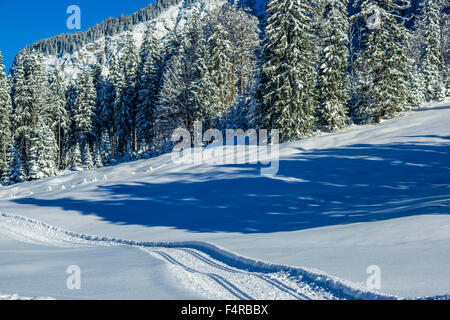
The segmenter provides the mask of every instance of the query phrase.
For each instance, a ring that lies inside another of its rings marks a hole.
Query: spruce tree
[[[152,141],[153,136],[154,114],[154,110],[156,106],[158,92],[159,90],[160,74],[161,52],[160,43],[153,35],[153,29],[149,26],[145,33],[139,56],[140,60],[138,71],[138,82],[137,86],[138,90],[136,123],[137,129],[137,137],[138,141],[144,141],[149,145]]]
[[[58,150],[58,154],[56,162],[59,169],[61,168],[64,148],[63,145],[63,140],[70,127],[70,120],[66,105],[67,105],[66,94],[67,89],[63,79],[59,71],[58,70],[54,70],[49,77],[50,96],[45,111],[46,121],[54,133],[57,141]]]
[[[194,55],[193,66],[194,78],[195,78],[191,84],[190,90],[191,94],[190,97],[194,114],[195,121],[202,121],[204,129],[212,128],[214,125],[214,121],[217,116],[216,110],[214,108],[214,100],[216,97],[216,86],[212,77],[213,70],[210,64],[210,53],[206,40],[203,36],[199,42]]]
[[[265,31],[266,36],[263,51],[264,64],[262,70],[262,86],[261,90],[262,102],[258,117],[260,126],[280,130],[281,140],[284,141],[302,138],[311,134],[313,130],[315,122],[314,116],[316,100],[314,87],[316,75],[313,51],[314,34],[309,3],[305,0],[270,0],[267,6],[267,23]]]
[[[92,69],[93,82],[96,92],[96,104],[94,109],[93,126],[94,139],[94,143],[98,144],[105,122],[102,118],[103,101],[105,98],[106,90],[108,85],[103,75],[103,67],[96,61]]]
[[[99,119],[102,124],[102,129],[108,131],[108,135],[111,137],[112,149],[111,151],[114,152],[115,150],[116,143],[113,143],[113,139],[115,142],[117,135],[116,114],[117,108],[116,101],[118,101],[117,96],[119,92],[118,88],[123,86],[122,80],[124,75],[120,72],[119,65],[115,56],[113,56],[110,63],[109,68],[109,76],[105,81],[102,99],[101,100],[101,109]]]
[[[92,156],[90,149],[90,147],[88,143],[85,143],[83,150],[82,157],[83,164],[87,170],[90,170],[94,168],[94,164]]]
[[[412,73],[411,99],[411,105],[416,106],[414,107],[419,107],[426,101],[425,92],[425,83],[423,75],[420,66],[416,65],[414,65]]]
[[[119,152],[127,152],[126,148],[129,142],[133,150],[136,150],[137,144],[136,118],[137,110],[136,106],[137,102],[137,97],[136,78],[138,62],[138,55],[136,46],[132,35],[128,35],[126,41],[123,54],[120,60],[120,70],[123,76],[118,84],[118,94],[116,98],[116,122],[117,130],[116,134],[119,139]]]
[[[96,102],[96,91],[93,82],[91,69],[87,68],[79,75],[77,86],[77,94],[74,113],[74,119],[77,141],[84,144],[84,143],[92,141],[94,113]]]
[[[71,165],[73,168],[77,168],[81,166],[83,164],[81,152],[79,143],[75,143],[77,144],[73,147],[73,149],[71,153]]]
[[[31,160],[29,165],[30,179],[34,180],[54,176],[57,171],[56,163],[57,153],[57,144],[55,136],[52,130],[45,122],[41,116],[38,119],[36,131],[31,141],[32,142],[32,146],[30,150],[31,154]]]
[[[334,132],[345,127],[349,119],[348,116],[347,104],[349,99],[348,52],[349,41],[348,37],[349,29],[349,24],[347,16],[347,12],[348,0],[334,0],[327,3],[324,9],[323,20],[321,31],[322,46],[319,81],[320,106],[318,110],[319,116],[320,126],[328,131]]]
[[[26,172],[27,176],[29,173],[28,169],[30,168],[32,140],[37,129],[37,122],[45,109],[48,97],[48,83],[46,80],[42,62],[42,58],[40,54],[34,51],[22,51],[16,58],[12,71],[13,81],[12,80],[13,104],[14,111],[13,113],[14,127],[16,138],[21,140],[21,146],[22,150],[19,151],[23,157]]]
[[[103,167],[103,164],[101,154],[99,148],[95,148],[94,157],[94,166],[95,168],[99,168]]]
[[[228,113],[235,98],[235,74],[233,73],[232,56],[232,45],[228,38],[227,30],[220,24],[217,24],[214,29],[213,33],[209,39],[208,45],[209,45],[211,54],[209,64],[211,75],[211,80],[214,86],[214,91],[211,92],[212,98],[212,110],[218,118],[223,117]]]
[[[112,150],[110,137],[108,132],[109,131],[105,129],[102,134],[100,144],[100,151],[99,149],[100,156],[104,165],[108,165],[111,159],[112,154]]]
[[[11,121],[12,105],[10,96],[10,92],[9,83],[6,76],[4,72],[5,67],[3,64],[3,58],[0,50],[0,179],[7,164],[7,149],[11,139]]]
[[[401,11],[407,9],[405,2],[395,0],[382,2],[375,0],[364,0],[361,7],[361,12],[354,16],[353,19],[361,18],[364,22],[363,35],[364,49],[356,62],[361,85],[359,90],[365,94],[364,103],[360,104],[357,112],[361,121],[379,123],[383,117],[390,118],[399,113],[410,109],[412,80],[411,59],[408,54],[408,46],[409,34],[404,24],[404,18],[402,18]],[[371,25],[368,18],[374,14],[374,7],[379,13],[379,26]]]
[[[442,101],[445,97],[444,70],[441,39],[440,18],[439,6],[437,0],[424,0],[424,2],[420,26],[424,31],[424,50],[421,61],[425,87],[425,97],[427,101]]]
[[[15,144],[16,143],[14,138],[12,138],[8,146],[7,157],[7,163],[5,168],[3,172],[3,181],[6,185],[10,185],[20,183],[25,181],[24,167],[22,161],[21,156]]]

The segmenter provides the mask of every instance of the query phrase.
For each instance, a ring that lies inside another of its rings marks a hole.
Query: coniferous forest
[[[319,132],[334,132],[352,125],[375,124],[419,107],[427,102],[442,101],[450,95],[450,74],[449,27],[450,4],[448,0],[268,0],[264,17],[257,17],[252,10],[252,0],[226,5],[202,14],[194,10],[183,27],[172,30],[162,39],[157,38],[149,24],[140,47],[126,31],[130,31],[134,25],[151,20],[166,8],[179,1],[161,1],[130,16],[109,20],[86,31],[42,40],[18,53],[8,77],[0,54],[0,176],[3,183],[8,185],[55,175],[61,170],[78,168],[91,169],[126,161],[149,158],[172,150],[171,134],[180,126],[192,132],[196,121],[202,121],[203,129],[251,128],[279,129],[281,141],[285,142],[307,138]],[[121,55],[83,69],[73,81],[67,81],[59,69],[48,70],[43,63],[45,55],[70,53],[103,36],[124,34],[124,45]]]

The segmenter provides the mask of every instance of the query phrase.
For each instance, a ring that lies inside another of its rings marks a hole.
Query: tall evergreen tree
[[[96,91],[93,83],[93,79],[91,69],[87,68],[79,76],[77,87],[77,94],[74,113],[74,119],[77,141],[83,143],[90,142],[92,139],[94,118],[96,102]]]
[[[117,127],[116,122],[117,118],[116,116],[117,108],[116,104],[118,92],[118,88],[123,85],[123,74],[120,72],[119,65],[115,56],[113,56],[110,63],[109,68],[109,77],[105,80],[103,92],[101,99],[101,109],[99,119],[101,122],[102,131],[107,130],[108,134],[111,138],[111,144],[116,137]],[[114,152],[116,143],[113,143],[112,150],[110,151]]]
[[[10,185],[20,183],[25,181],[24,167],[21,156],[16,146],[16,142],[14,138],[11,138],[7,151],[7,162],[3,172],[3,181],[6,185]]]
[[[232,45],[228,38],[227,31],[221,24],[217,24],[214,29],[213,33],[209,39],[209,45],[211,53],[209,63],[211,75],[211,80],[214,85],[214,92],[212,92],[213,100],[212,111],[219,117],[223,117],[228,113],[235,98],[235,87],[236,81],[232,63]]]
[[[7,149],[11,139],[11,124],[12,104],[10,94],[9,82],[4,71],[5,67],[3,64],[3,58],[0,50],[0,179],[7,164]]]
[[[309,3],[305,0],[270,0],[267,6],[267,22],[263,56],[265,60],[262,71],[262,103],[259,113],[259,125],[268,128],[279,129],[282,141],[301,138],[311,134],[314,127],[314,115],[316,100],[314,87],[316,76],[313,48],[314,34]]]
[[[408,8],[408,3],[401,0],[380,1],[376,0],[363,0],[360,13],[356,14],[353,19],[362,18],[365,22],[363,37],[364,45],[364,50],[356,62],[361,85],[359,89],[364,95],[364,103],[359,105],[358,113],[361,121],[374,122],[380,122],[383,117],[392,117],[400,112],[409,110],[411,98],[412,74],[411,70],[412,60],[407,54],[409,33],[404,24],[401,12]],[[369,18],[377,12],[378,20],[372,25]]]
[[[57,152],[57,144],[54,133],[51,129],[45,122],[41,116],[38,119],[36,131],[32,139],[32,146],[30,150],[31,154],[31,160],[29,165],[30,179],[34,180],[49,177],[55,175],[57,170],[56,164]]]
[[[32,140],[37,129],[37,122],[45,109],[48,96],[48,83],[46,80],[41,58],[40,54],[34,51],[30,52],[24,51],[16,57],[12,72],[13,78],[13,86],[12,90],[13,94],[13,106],[14,110],[13,114],[15,135],[17,139],[21,140],[21,148],[23,149],[18,151],[22,154],[25,165],[26,175],[29,174],[28,168],[30,168],[31,154]]]
[[[85,143],[83,150],[82,157],[83,164],[87,170],[90,170],[94,168],[94,164],[91,151],[90,152],[90,147],[88,143]]]
[[[99,149],[100,156],[104,165],[108,165],[110,162],[112,155],[112,150],[110,137],[108,132],[109,131],[105,129],[102,134],[101,138],[100,147],[100,151]]]
[[[136,117],[137,135],[138,141],[144,141],[149,145],[152,141],[153,136],[154,114],[154,110],[156,106],[158,92],[159,90],[161,64],[161,49],[159,41],[153,36],[153,29],[149,26],[144,35],[144,39],[139,54],[140,61],[138,71],[138,80],[137,113]]]
[[[92,68],[93,83],[96,91],[96,104],[94,110],[93,126],[94,138],[96,145],[100,142],[99,140],[105,123],[102,117],[103,101],[105,98],[107,84],[106,80],[103,75],[103,67],[97,61]]]
[[[318,110],[320,125],[328,131],[336,131],[345,127],[348,120],[348,114],[347,105],[349,98],[349,84],[348,63],[349,55],[348,51],[349,41],[349,23],[347,13],[348,0],[334,0],[327,3],[324,10],[323,21],[321,28],[322,47],[319,80],[320,106]]]
[[[425,87],[425,97],[427,101],[441,101],[445,98],[444,71],[444,61],[442,51],[440,21],[440,15],[438,2],[435,0],[424,0],[423,7],[422,16],[420,20],[420,26],[424,31],[424,50],[421,61]]]
[[[79,143],[75,143],[77,144],[73,147],[71,154],[71,166],[74,168],[80,167],[83,164],[81,152]]]
[[[66,107],[67,104],[66,95],[67,88],[61,75],[58,70],[54,70],[52,74],[50,74],[49,79],[50,96],[48,102],[44,111],[45,113],[47,123],[53,131],[57,140],[58,152],[57,160],[56,161],[58,168],[61,168],[64,148],[63,145],[64,137],[70,127],[70,123],[69,114]]]
[[[119,84],[118,82],[118,95],[116,98],[116,122],[117,130],[116,134],[119,139],[119,152],[126,152],[127,145],[130,143],[133,150],[136,150],[137,144],[136,118],[137,110],[137,99],[136,78],[138,62],[138,55],[136,46],[132,36],[128,34],[126,41],[124,51],[120,60],[120,69],[123,75]]]
[[[441,0],[441,20],[440,18],[441,24],[441,42],[444,61],[444,79],[446,90],[446,96],[450,98],[450,3],[446,0]]]
[[[94,157],[93,156],[94,166],[95,168],[99,168],[103,167],[103,162],[101,156],[101,154],[99,148],[95,148]]]
[[[193,65],[194,79],[191,85],[190,90],[191,94],[190,97],[194,114],[195,121],[202,121],[204,128],[212,128],[214,125],[214,121],[217,116],[217,112],[214,108],[214,100],[216,97],[216,85],[212,77],[212,69],[210,63],[210,52],[205,37],[202,37],[199,41],[198,45],[194,54]]]

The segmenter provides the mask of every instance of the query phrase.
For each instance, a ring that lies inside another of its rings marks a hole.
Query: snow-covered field
[[[68,172],[60,176],[10,187],[0,187],[0,298],[49,297],[60,299],[88,298],[95,299],[315,299],[417,297],[446,295],[450,293],[450,103],[430,106],[376,126],[354,127],[336,134],[329,134],[280,146],[280,170],[277,176],[261,176],[258,166],[242,165],[180,165],[171,162],[170,155],[86,172]],[[381,274],[381,289],[374,293],[366,290],[367,268],[372,265],[380,266]],[[81,290],[68,290],[66,267],[77,264],[81,270]]]

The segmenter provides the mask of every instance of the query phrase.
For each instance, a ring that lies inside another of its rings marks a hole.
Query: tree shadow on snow
[[[450,145],[403,144],[399,143],[386,145],[355,145],[334,149],[301,151],[287,159],[280,160],[280,173],[273,178],[260,176],[257,166],[235,166],[238,173],[219,178],[206,174],[201,181],[191,181],[189,173],[180,174],[176,182],[164,183],[138,183],[98,187],[100,192],[109,194],[103,201],[78,200],[69,198],[53,200],[27,198],[14,200],[18,203],[48,207],[60,207],[66,210],[73,210],[86,214],[94,214],[112,223],[151,226],[162,226],[188,230],[192,232],[220,232],[265,233],[300,230],[333,225],[383,220],[414,215],[450,213]]]

